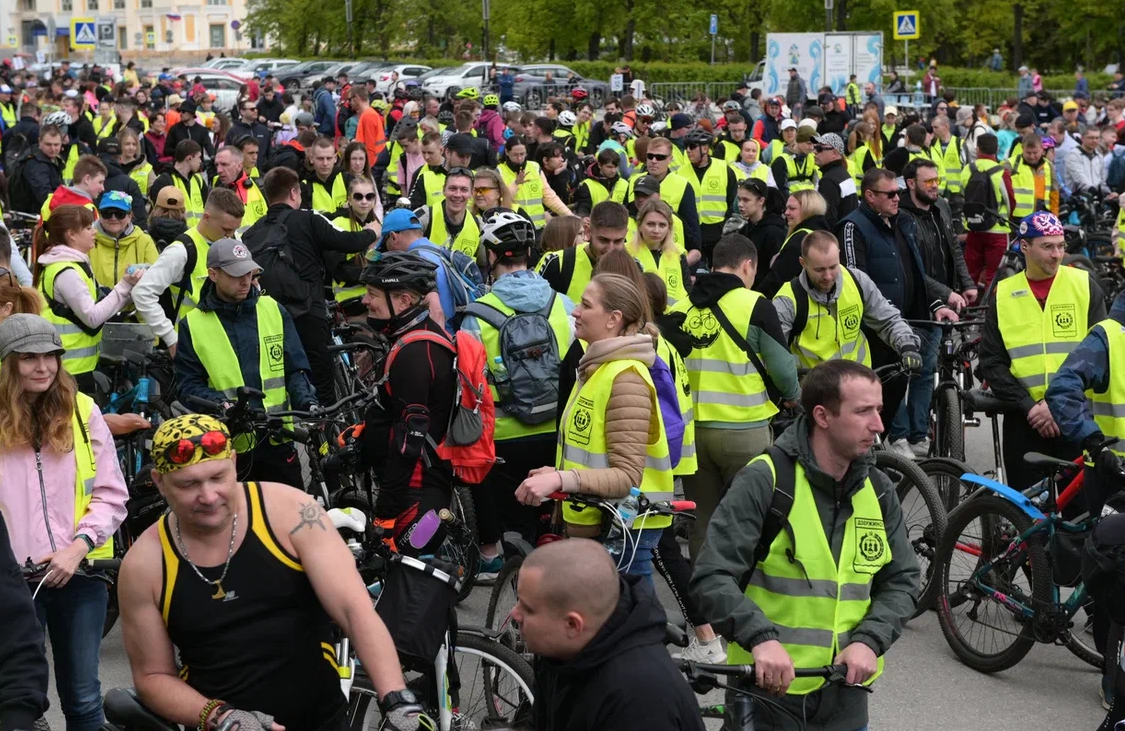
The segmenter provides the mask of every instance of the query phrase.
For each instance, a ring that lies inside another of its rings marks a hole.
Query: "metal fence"
[[[992,112],[1011,98],[1015,98],[1020,101],[1018,89],[1014,88],[949,87],[945,87],[947,91],[954,93],[958,102],[962,106],[982,103],[987,105]],[[1046,90],[1051,96],[1054,101],[1073,98],[1073,90]]]
[[[666,103],[674,101],[684,104],[690,103],[700,92],[713,101],[723,97],[728,97],[736,90],[739,82],[659,82],[646,85],[647,94],[654,99],[659,99]]]

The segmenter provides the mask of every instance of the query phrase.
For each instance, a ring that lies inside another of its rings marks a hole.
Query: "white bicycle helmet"
[[[573,111],[565,110],[558,114],[558,121],[561,126],[567,127],[571,127],[577,122],[576,116]]]
[[[639,117],[650,117],[655,116],[655,109],[651,105],[641,103],[635,109],[636,115]]]
[[[483,218],[480,239],[481,243],[488,249],[499,255],[525,252],[535,243],[535,229],[533,224],[527,219],[506,208],[494,208],[487,212]]]
[[[69,114],[62,110],[53,112],[45,116],[42,121],[42,126],[56,126],[64,129],[71,124],[71,120]]]
[[[617,122],[612,125],[611,130],[614,135],[625,135],[630,137],[634,136],[633,130],[627,125],[622,122]]]
[[[502,106],[502,110],[505,112],[517,112],[522,111],[522,106],[518,103],[514,101],[507,101]]]

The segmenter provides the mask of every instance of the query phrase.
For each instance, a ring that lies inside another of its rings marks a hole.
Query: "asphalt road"
[[[1065,731],[1093,731],[1104,717],[1098,697],[1099,674],[1062,647],[1039,645],[1014,669],[995,675],[982,675],[962,665],[945,643],[935,614],[930,613],[912,622],[887,656],[885,673],[877,683],[870,702],[872,731],[1019,731],[1046,729]],[[100,673],[103,694],[109,688],[132,684],[118,627],[103,641]],[[981,471],[992,465],[991,434],[985,425],[966,434],[969,463]],[[488,587],[478,587],[460,609],[461,624],[483,624],[488,598]],[[46,717],[56,731],[66,728],[52,684],[50,709]],[[657,579],[657,587],[666,607],[675,612],[675,604],[664,582]],[[718,729],[717,720],[708,727]]]

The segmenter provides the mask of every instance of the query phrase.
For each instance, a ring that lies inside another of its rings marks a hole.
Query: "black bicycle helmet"
[[[453,111],[449,109],[441,109],[437,116],[438,123],[449,125],[454,123],[455,119]]]
[[[712,135],[705,130],[700,128],[696,128],[691,131],[684,139],[685,146],[700,146],[709,147],[713,140]]]
[[[482,245],[502,259],[506,255],[516,255],[528,252],[535,241],[535,229],[533,224],[525,218],[506,208],[497,207],[487,211],[483,218],[480,238]]]
[[[359,280],[364,284],[373,286],[386,292],[401,290],[409,290],[424,296],[436,289],[436,275],[437,265],[415,252],[405,251],[379,253],[378,258],[366,265]]]
[[[401,87],[397,87],[393,93],[394,99],[398,100],[403,99],[407,99],[408,95],[406,90]]]

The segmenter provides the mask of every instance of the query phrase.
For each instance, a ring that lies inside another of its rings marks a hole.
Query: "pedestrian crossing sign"
[[[919,25],[919,12],[914,10],[909,11],[898,11],[894,12],[894,31],[893,36],[895,40],[910,40],[920,38]]]
[[[95,19],[91,18],[76,18],[71,20],[70,33],[70,45],[72,49],[92,49],[96,47],[97,43],[97,36],[95,26]]]

